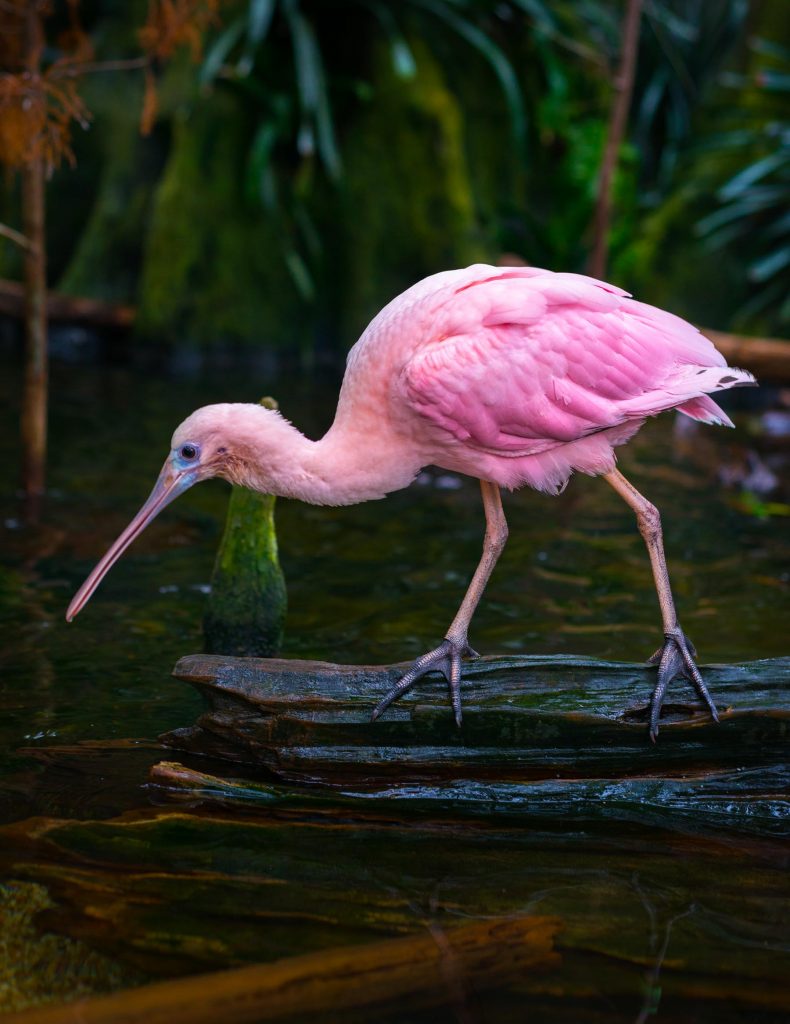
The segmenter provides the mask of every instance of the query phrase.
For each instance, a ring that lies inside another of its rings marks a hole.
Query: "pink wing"
[[[447,293],[431,320],[431,332],[402,370],[397,387],[411,407],[459,440],[500,455],[515,456],[534,454],[597,432],[674,407],[698,419],[730,425],[730,420],[705,393],[754,381],[750,374],[729,368],[714,346],[688,323],[673,315],[636,301],[616,287],[578,275],[510,268],[497,274],[493,272]]]

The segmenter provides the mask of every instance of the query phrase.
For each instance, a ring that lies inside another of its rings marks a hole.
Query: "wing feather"
[[[727,364],[711,343],[692,326],[676,316],[634,300],[621,290],[579,275],[512,271],[497,273],[452,289],[435,310],[427,336],[403,367],[396,387],[412,409],[459,440],[493,453],[510,456],[533,454],[688,402],[690,409],[712,413],[708,404],[697,407],[692,401],[708,392],[752,380],[744,371],[719,370]]]

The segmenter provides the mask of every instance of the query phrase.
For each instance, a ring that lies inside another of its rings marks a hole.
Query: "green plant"
[[[750,75],[728,75],[726,87],[739,90],[743,102],[732,105],[726,128],[707,137],[702,145],[703,165],[713,189],[715,208],[697,222],[696,230],[709,249],[737,254],[746,267],[751,293],[739,311],[739,317],[746,320],[759,314],[766,316],[780,327],[790,323],[790,116],[787,109],[790,96],[790,49],[762,39],[756,39],[749,44],[757,59],[757,69]]]
[[[246,192],[277,221],[286,263],[304,298],[315,296],[315,268],[321,252],[320,233],[306,201],[320,182],[336,184],[343,179],[343,131],[361,105],[377,102],[368,63],[378,40],[385,39],[394,75],[407,81],[420,73],[413,39],[419,35],[441,62],[451,81],[458,78],[472,53],[490,68],[492,86],[498,85],[510,128],[512,161],[526,167],[530,142],[540,142],[541,127],[530,122],[554,106],[555,127],[560,122],[557,107],[567,96],[567,80],[562,61],[583,65],[600,79],[607,66],[606,54],[615,51],[618,20],[611,4],[598,0],[510,0],[494,6],[471,0],[339,0],[329,3],[312,0],[249,0],[244,9],[227,22],[208,48],[201,75],[203,86],[231,88],[243,98],[255,121],[244,174]],[[529,111],[525,87],[546,100]],[[338,24],[353,25],[353,47],[338,31]]]

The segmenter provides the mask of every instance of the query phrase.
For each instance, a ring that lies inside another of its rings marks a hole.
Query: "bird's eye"
[[[193,461],[198,455],[198,448],[192,444],[185,444],[179,449],[179,454],[182,459],[186,461]]]

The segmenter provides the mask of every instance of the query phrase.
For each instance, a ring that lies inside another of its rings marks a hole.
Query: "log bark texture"
[[[790,659],[705,667],[703,673],[720,710],[721,724],[713,723],[684,679],[672,683],[657,745],[648,743],[645,723],[647,699],[655,683],[655,668],[570,657],[485,657],[464,666],[464,725],[459,731],[453,722],[443,679],[429,676],[374,724],[369,719],[374,706],[406,666],[350,666],[272,659],[240,659],[195,655],[180,659],[173,674],[199,689],[209,705],[194,727],[170,732],[160,739],[171,748],[264,767],[286,780],[363,785],[445,782],[458,779],[508,783],[562,778],[617,779],[633,775],[663,778],[668,772],[727,770],[784,763],[790,710]]]

